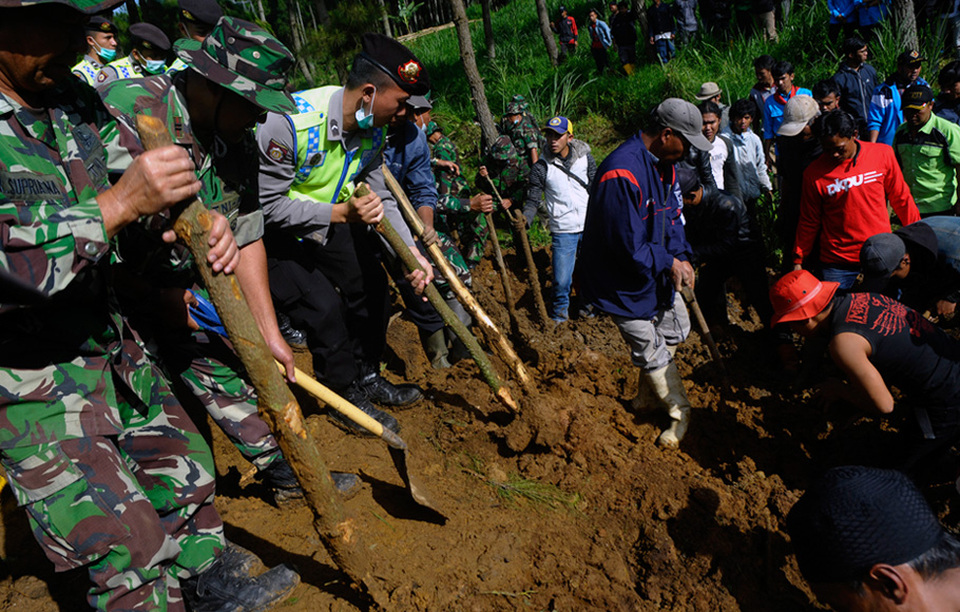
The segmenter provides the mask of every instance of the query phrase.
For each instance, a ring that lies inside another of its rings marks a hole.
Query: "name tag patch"
[[[53,175],[38,174],[26,172],[8,172],[0,171],[0,193],[10,199],[31,202],[36,202],[52,200],[62,200],[65,196],[64,186],[60,179]]]

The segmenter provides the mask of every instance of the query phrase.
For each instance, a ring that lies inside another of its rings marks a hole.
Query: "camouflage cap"
[[[427,123],[427,124],[424,130],[426,135],[428,137],[434,133],[443,131],[441,129],[435,121],[431,121]]]
[[[67,6],[88,15],[92,15],[109,10],[123,3],[124,0],[0,0],[0,8],[11,8],[26,7],[47,4],[58,4]]]
[[[285,91],[287,70],[294,64],[294,58],[288,49],[272,35],[253,23],[232,17],[226,16],[221,18],[209,35],[201,42],[190,39],[178,39],[173,47],[180,59],[207,78],[229,89],[265,110],[288,114],[296,112],[296,106],[289,94]]]
[[[516,94],[511,101],[506,107],[505,115],[513,115],[522,114],[527,108],[527,103],[522,95]]]

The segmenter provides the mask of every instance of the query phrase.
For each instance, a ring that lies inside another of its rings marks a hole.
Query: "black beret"
[[[185,21],[207,25],[213,27],[224,13],[216,0],[179,0],[178,5],[180,13],[180,18]]]
[[[362,51],[360,55],[375,65],[391,77],[403,90],[412,95],[426,95],[430,90],[429,76],[426,69],[417,57],[405,46],[393,39],[384,35],[375,33],[365,33],[362,38]]]
[[[104,17],[100,16],[93,16],[88,22],[85,28],[86,32],[89,33],[97,32],[118,34],[118,29],[113,23]]]
[[[128,31],[131,37],[135,39],[135,46],[149,49],[153,49],[165,52],[171,50],[171,44],[169,39],[157,26],[143,22],[139,22],[130,26]]]
[[[921,493],[905,474],[897,471],[857,466],[844,466],[831,469],[805,493],[789,512],[787,526],[801,572],[809,582],[831,583],[863,579],[873,565],[880,563],[899,565],[912,560],[937,545],[945,532]]]

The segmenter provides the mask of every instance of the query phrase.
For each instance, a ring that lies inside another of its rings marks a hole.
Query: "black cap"
[[[902,108],[905,110],[909,109],[914,110],[919,110],[925,105],[934,100],[934,95],[931,89],[925,85],[915,84],[904,90],[902,97]]]
[[[426,69],[417,57],[405,46],[393,39],[384,35],[375,33],[365,33],[362,38],[362,49],[360,56],[371,62],[392,78],[403,90],[412,95],[426,95],[430,90],[429,76]]]
[[[923,62],[927,60],[916,50],[909,50],[901,53],[897,58],[897,65],[904,65]]]
[[[118,34],[118,29],[114,24],[104,17],[100,16],[93,16],[88,22],[85,28],[87,33],[94,33],[94,32]]]
[[[898,565],[912,560],[938,544],[943,536],[944,530],[921,493],[906,475],[897,471],[857,466],[842,466],[830,470],[804,494],[789,512],[787,526],[801,572],[809,582],[822,583],[842,582],[863,579],[872,566],[879,563]]]
[[[155,25],[143,22],[139,22],[130,26],[128,32],[134,40],[134,46],[142,48],[166,52],[171,49],[171,44],[169,38]]]
[[[559,12],[562,13],[566,12],[567,9],[566,8],[564,5],[560,5],[559,8]]]
[[[215,25],[223,14],[223,12],[216,0],[179,0],[178,5],[181,20],[188,22],[206,25],[211,27]]]

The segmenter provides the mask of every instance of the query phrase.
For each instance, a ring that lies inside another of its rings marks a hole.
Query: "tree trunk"
[[[893,0],[893,10],[895,21],[897,25],[897,36],[899,40],[899,48],[911,50],[919,50],[919,41],[917,31],[916,17],[914,4],[913,0]]]
[[[552,29],[550,27],[550,20],[545,0],[536,0],[536,6],[541,33],[552,65],[555,67],[558,65],[558,51],[557,46]]]
[[[140,21],[140,12],[135,0],[126,0],[125,5],[128,13],[129,19],[129,24],[131,25]]]
[[[325,26],[330,26],[330,18],[328,10],[326,6],[325,0],[314,0],[314,6],[316,10],[318,18],[321,24]]]
[[[260,21],[263,23],[267,23],[266,16],[262,0],[256,0],[256,4]]]
[[[392,29],[388,9],[385,4],[384,0],[378,0],[378,5],[379,3],[384,33],[386,36],[393,37]]]
[[[495,60],[495,44],[492,23],[492,19],[491,0],[481,0],[483,23],[487,56],[490,61]]]
[[[315,80],[311,70],[304,57],[302,51],[304,38],[302,28],[297,16],[297,12],[291,9],[296,8],[291,6],[297,0],[289,0],[287,13],[291,31],[291,35],[294,54],[298,67],[308,84],[311,88],[315,86]]]
[[[466,77],[471,91],[471,96],[475,110],[479,119],[483,139],[488,145],[493,143],[496,139],[498,134],[486,98],[484,85],[476,64],[469,27],[464,0],[448,0],[451,7],[461,53],[461,59]]]

